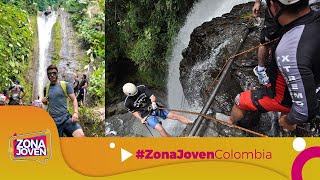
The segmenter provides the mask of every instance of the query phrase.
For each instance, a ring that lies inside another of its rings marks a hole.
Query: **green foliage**
[[[32,0],[35,1],[35,2],[37,6],[38,10],[43,11],[48,10],[48,7],[54,5],[54,9],[56,9],[58,4],[58,1],[56,0]]]
[[[78,1],[80,0],[67,0],[65,4],[65,6],[66,10],[72,13],[82,13],[82,10],[87,7],[88,3],[88,1],[86,0]]]
[[[59,54],[62,46],[62,30],[60,21],[58,21],[54,24],[53,29],[53,39],[52,37],[54,51],[53,54],[51,61],[54,64],[59,64],[61,58]]]
[[[14,6],[7,5],[0,2],[0,65],[0,83],[1,81],[0,87],[5,88],[9,86],[12,82],[12,77],[20,77],[21,79],[23,73],[30,67],[28,67],[30,59],[31,47],[33,36],[32,38],[33,33],[30,26],[28,16],[25,12]]]
[[[115,0],[108,0],[106,6],[106,21],[107,19],[106,28],[107,37],[106,56],[107,68],[116,61],[123,59],[130,59],[139,67],[139,71],[133,82],[142,82],[146,84],[160,88],[165,88],[168,65],[167,58],[171,51],[173,40],[182,24],[189,10],[192,6],[195,0],[188,0],[184,1],[174,0],[157,0],[153,1],[141,0],[124,0],[120,2]],[[118,91],[119,83],[125,83],[123,82],[119,82],[111,76],[112,72],[110,72],[106,77],[108,87],[107,91],[110,95],[114,94],[114,91]],[[126,79],[129,80],[131,76]]]
[[[33,93],[32,95],[31,91],[32,93],[32,87],[33,83],[31,82],[32,80],[28,74],[28,73],[32,72],[32,68],[34,60],[37,60],[38,54],[38,49],[39,47],[37,29],[37,14],[36,16],[35,14],[30,17],[30,23],[32,30],[33,34],[31,46],[32,47],[29,59],[30,59],[28,67],[28,72],[23,72],[24,76],[24,77],[21,83],[25,89],[26,89],[27,93],[25,96],[24,101],[27,102],[29,101],[30,103],[33,99],[32,98]],[[26,80],[26,83],[24,84],[23,80]]]
[[[88,137],[103,137],[106,135],[104,134],[105,130],[104,119],[99,117],[97,113],[94,113],[94,109],[86,107],[80,107],[79,110],[79,117],[80,123],[83,128],[84,134]]]
[[[25,10],[30,14],[35,14],[37,11],[37,5],[35,0],[2,0],[3,3],[13,6],[17,6],[15,7],[19,8],[23,10]]]
[[[48,7],[53,5],[55,10],[57,9],[59,3],[60,4],[62,3],[66,0],[2,0],[3,3],[10,5],[15,6],[22,9],[27,11],[30,14],[36,14],[37,12],[37,10],[42,11],[48,10]]]
[[[25,103],[31,102],[32,100],[32,86],[28,79],[25,76],[19,75],[17,78],[22,81],[19,83],[23,86],[26,93],[26,94],[22,100]]]
[[[100,15],[96,17],[91,19],[87,18],[82,19],[77,22],[76,27],[78,29],[79,33],[79,37],[83,39],[87,44],[99,44],[104,42],[104,32],[102,27],[104,24],[104,14],[100,14]]]
[[[95,71],[94,72],[91,76],[90,81],[90,85],[87,91],[96,97],[101,101],[104,101],[105,93],[105,70],[104,66],[101,66]]]
[[[240,20],[241,19],[245,21],[253,21],[255,19],[252,14],[252,12],[248,12],[243,14],[240,16]]]

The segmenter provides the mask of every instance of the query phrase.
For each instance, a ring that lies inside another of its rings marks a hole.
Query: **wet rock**
[[[218,76],[223,67],[229,59],[235,53],[236,47],[240,41],[245,30],[254,23],[247,23],[251,18],[246,18],[248,14],[251,14],[253,3],[248,3],[235,6],[230,13],[226,14],[221,17],[215,18],[208,22],[204,23],[195,29],[191,35],[190,41],[188,47],[182,52],[183,58],[180,64],[180,79],[186,98],[189,102],[196,102],[204,106],[210,96],[211,92],[215,85],[214,81]],[[233,105],[235,96],[239,93],[246,90],[258,88],[261,86],[258,81],[252,70],[257,64],[257,48],[251,51],[235,58],[231,69],[227,74],[226,78],[210,108],[211,112],[219,112],[229,116]],[[280,132],[277,113],[270,112],[265,114],[253,113],[249,113],[238,125],[257,132],[270,136],[279,136]],[[256,136],[237,129],[229,127],[213,121],[206,120],[206,129],[202,131],[202,136]],[[241,52],[259,45],[259,37],[263,19],[256,22],[257,27],[250,29],[250,33],[240,50]],[[260,18],[264,17],[264,14],[260,14]]]
[[[279,114],[276,112],[267,112],[269,113],[265,113],[261,114],[260,120],[258,126],[260,130],[261,133],[266,135],[269,136],[273,137],[275,136],[279,136],[280,132],[279,119]],[[271,126],[270,124],[271,122]]]
[[[80,77],[80,74],[85,73],[80,71],[79,70],[79,63],[82,58],[84,55],[85,51],[81,48],[81,44],[78,40],[76,36],[76,34],[73,28],[72,23],[69,18],[70,16],[69,12],[62,11],[61,14],[58,19],[60,21],[62,29],[63,29],[62,34],[62,45],[60,53],[61,60],[58,66],[59,71],[62,76],[62,79],[68,82],[73,82],[73,73],[77,73]]]
[[[191,35],[190,41],[188,46],[183,53],[183,58],[180,64],[180,78],[186,99],[190,102],[196,102],[201,105],[203,105],[209,97],[214,85],[213,81],[217,76],[230,56],[232,56],[247,26],[244,19],[238,18],[251,11],[252,3],[235,6],[231,12],[229,13],[205,23],[195,29]],[[233,92],[235,88],[240,88],[234,78],[228,77],[229,80],[225,87],[220,87],[227,92]],[[250,42],[247,42],[242,49],[253,44],[258,44],[258,33],[252,33],[250,38],[248,38]],[[247,57],[251,54],[247,54],[241,57],[242,61],[249,59],[255,59],[255,56]],[[227,99],[231,100],[233,98],[227,97],[215,98],[218,99]],[[217,96],[227,96],[224,92]],[[221,110],[224,108],[217,108]]]
[[[245,29],[249,26],[256,25],[256,27],[252,29],[240,51],[240,52],[259,45],[259,37],[264,15],[262,10],[259,18],[254,23],[250,22],[247,16],[251,15],[252,3],[242,4],[234,7],[231,12],[205,23],[193,30],[188,47],[181,52],[183,57],[180,66],[180,80],[182,84],[186,98],[191,105],[196,104],[202,105],[207,101],[214,86],[214,80],[222,69],[228,58],[234,54],[237,44],[240,40]],[[210,108],[210,112],[218,112],[229,115],[233,105],[234,97],[239,93],[246,90],[260,87],[258,80],[252,71],[253,67],[257,65],[257,48],[234,59],[234,63],[213,103]],[[106,133],[107,136],[159,136],[158,133],[149,127],[150,133],[147,128],[143,125],[131,114],[126,112],[122,102],[107,106]],[[278,113],[272,112],[267,113],[248,113],[246,117],[236,125],[270,136],[293,136],[299,132],[289,133],[281,130],[278,123]],[[205,120],[203,123],[204,127],[201,131],[201,136],[211,137],[250,136],[257,136],[210,120]],[[166,106],[166,94],[161,91],[155,91],[154,93]],[[319,132],[320,127],[314,124],[304,128],[311,129],[310,133],[314,136]],[[187,136],[194,124],[188,124],[180,136]],[[307,134],[305,131],[301,134]]]
[[[113,136],[128,137],[132,136],[137,137],[158,137],[159,133],[150,127],[148,125],[148,127],[143,124],[137,120],[131,113],[127,113],[125,114],[120,114],[109,117],[106,121],[106,133],[105,131],[106,136]]]
[[[234,71],[234,78],[237,80],[241,87],[242,91],[245,91],[251,89],[256,89],[260,87],[262,87],[261,86],[258,81],[257,77],[254,74],[253,76],[253,72],[251,68],[250,69],[246,68],[240,68]]]
[[[116,104],[112,104],[106,107],[107,113],[108,116],[112,116],[118,114],[124,114],[128,112],[125,108],[124,103],[124,101],[120,102]]]
[[[65,81],[72,83],[73,83],[74,79],[74,77],[73,72],[68,71],[70,72],[66,72],[65,71],[64,76]]]

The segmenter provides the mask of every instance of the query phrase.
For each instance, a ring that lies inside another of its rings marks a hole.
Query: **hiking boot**
[[[253,70],[254,74],[257,76],[260,83],[261,84],[265,85],[269,83],[269,78],[266,73],[266,69],[265,69],[262,71],[258,71],[258,66],[256,66]]]

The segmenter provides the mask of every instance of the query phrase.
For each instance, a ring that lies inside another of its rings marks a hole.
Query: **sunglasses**
[[[57,75],[57,72],[49,72],[51,73],[47,73],[48,78],[49,77],[53,77]]]

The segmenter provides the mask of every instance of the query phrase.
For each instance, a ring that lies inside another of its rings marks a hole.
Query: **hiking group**
[[[74,75],[73,89],[76,96],[76,98],[78,102],[79,107],[81,106],[79,105],[84,105],[85,103],[85,99],[87,90],[86,90],[88,86],[87,76],[88,75],[84,74],[82,76],[81,82],[79,81],[78,76],[75,72]]]
[[[26,90],[20,85],[20,81],[19,79],[15,79],[14,84],[9,87],[7,91],[7,89],[3,89],[0,95],[0,105],[4,106],[5,105],[22,105],[22,100],[26,93]],[[9,95],[8,93],[9,91]]]
[[[261,32],[260,43],[266,45],[261,45],[258,50],[258,65],[253,70],[263,88],[242,92],[235,97],[235,103],[231,111],[231,115],[227,121],[231,124],[243,119],[247,111],[258,111],[262,113],[270,111],[281,112],[279,121],[283,129],[290,130],[294,130],[297,126],[310,121],[314,119],[319,112],[319,102],[318,102],[320,86],[320,51],[318,50],[320,43],[320,11],[315,11],[310,8],[309,4],[309,0],[266,0],[266,5],[264,26]],[[157,117],[173,119],[185,123],[192,123],[191,120],[175,113],[175,112],[158,108],[155,95],[144,85],[136,86],[131,83],[126,83],[123,87],[123,91],[127,96],[125,100],[125,108],[143,123],[147,123],[151,127],[157,130],[161,136],[169,136],[163,127]],[[252,10],[253,16],[257,17],[262,3],[260,0],[256,0]],[[270,63],[265,65],[266,58],[270,58]]]
[[[60,137],[64,136],[64,134],[68,137],[84,137],[83,131],[79,123],[79,113],[78,108],[80,104],[84,105],[86,90],[88,86],[87,76],[83,74],[81,82],[77,79],[77,75],[74,73],[74,80],[73,85],[65,81],[58,81],[58,69],[56,65],[50,65],[47,69],[47,76],[50,82],[44,89],[44,96],[41,100],[39,96],[31,102],[31,105],[37,107],[42,108],[46,108],[49,114],[53,119],[57,127],[58,131]],[[22,100],[26,93],[25,89],[20,85],[20,81],[16,79],[14,84],[9,87],[7,92],[6,88],[1,92],[0,97],[0,105],[22,105]],[[69,98],[72,103],[73,110],[69,110]]]

